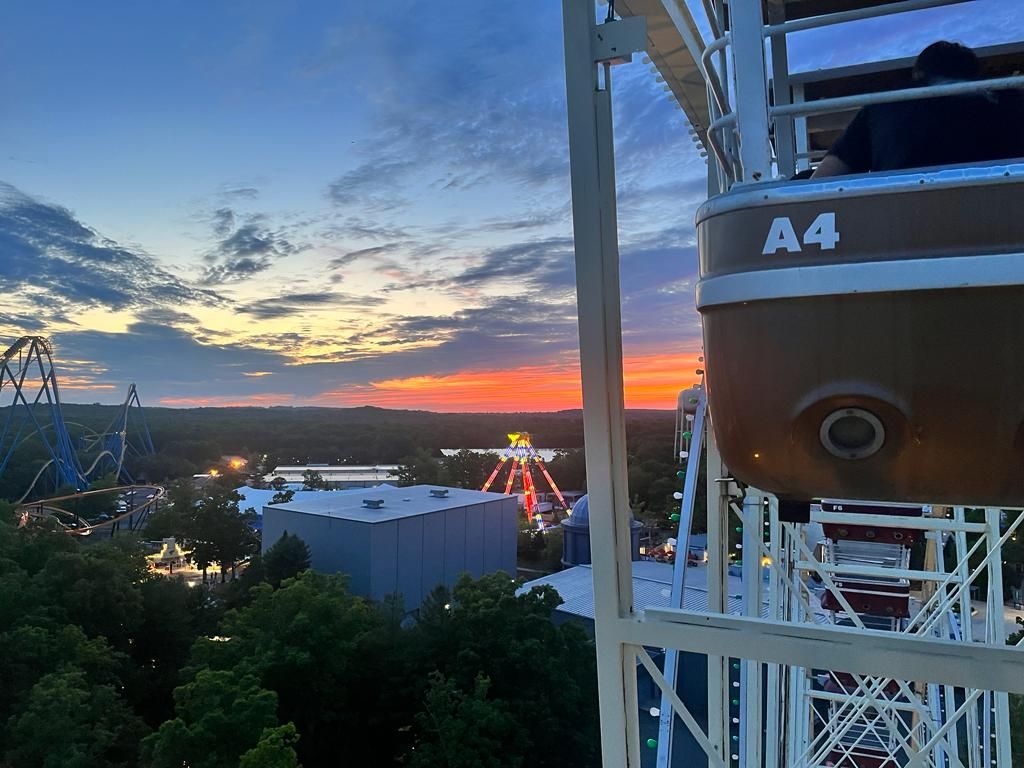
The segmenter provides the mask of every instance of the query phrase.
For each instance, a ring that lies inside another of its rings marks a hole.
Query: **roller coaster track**
[[[37,438],[45,449],[48,457],[20,498],[19,503],[32,494],[39,482],[52,473],[52,487],[69,486],[79,490],[87,488],[90,481],[103,471],[113,472],[121,481],[133,482],[124,465],[127,454],[142,455],[153,453],[154,449],[135,384],[131,384],[122,405],[104,431],[85,436],[82,447],[86,452],[101,449],[87,469],[83,469],[81,460],[74,447],[62,409],[57,378],[49,340],[38,336],[25,336],[17,340],[0,358],[0,397],[11,391],[14,399],[7,411],[0,434],[0,476],[7,469],[17,449],[30,439]],[[136,443],[127,438],[134,415]]]
[[[102,531],[114,535],[125,526],[130,532],[139,530],[150,514],[158,510],[161,502],[165,499],[166,493],[163,487],[152,485],[125,485],[59,496],[20,504],[15,511],[21,526],[28,525],[34,520],[53,518],[67,535],[83,537]],[[130,506],[124,513],[101,521],[88,521],[72,511],[60,506],[61,502],[80,499],[101,494],[117,494],[129,497]]]
[[[80,489],[88,486],[88,481],[80,465],[65,424],[61,407],[58,384],[48,340],[37,336],[27,336],[19,338],[0,358],[0,391],[13,389],[13,401],[0,434],[0,448],[5,448],[3,457],[0,461],[0,475],[4,472],[26,428],[34,428],[49,456],[47,464],[55,469],[57,485],[68,485]],[[37,406],[42,404],[47,407],[53,431],[52,437],[47,435],[37,416]],[[29,375],[38,370],[38,379]]]

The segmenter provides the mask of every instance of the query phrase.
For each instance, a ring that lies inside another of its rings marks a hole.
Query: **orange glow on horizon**
[[[581,408],[582,402],[579,366],[574,362],[524,366],[515,369],[463,371],[445,375],[425,375],[383,380],[336,389],[308,399],[302,399],[290,394],[262,394],[250,396],[223,396],[162,398],[159,404],[172,407],[317,406],[349,407],[374,406],[387,408],[427,410],[441,412],[514,412],[551,411]],[[625,405],[628,409],[675,409],[679,392],[697,381],[695,369],[702,366],[697,359],[700,352],[638,355],[625,358],[624,366]]]
[[[326,393],[317,398],[318,404],[342,406],[376,405],[382,407],[413,408],[445,412],[502,412],[549,411],[580,408],[582,403],[579,367],[575,364],[549,364],[505,370],[465,371],[443,376],[423,376],[377,381],[368,386],[350,388]],[[677,354],[659,354],[628,357],[624,363],[625,405],[630,408],[675,409],[679,391],[697,382],[698,352]]]

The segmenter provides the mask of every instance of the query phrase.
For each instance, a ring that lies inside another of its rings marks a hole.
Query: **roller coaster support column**
[[[643,17],[596,24],[593,0],[562,0],[571,179],[586,458],[595,603],[595,635],[597,651],[602,756],[604,768],[640,768],[636,665],[636,647],[626,642],[622,626],[632,615],[632,583],[622,367],[621,321],[610,79],[610,64],[629,60],[632,54],[646,49],[646,26]]]

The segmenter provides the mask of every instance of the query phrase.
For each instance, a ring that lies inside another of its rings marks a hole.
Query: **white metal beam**
[[[712,648],[724,655],[813,668],[831,669],[903,680],[924,680],[964,687],[1024,693],[1024,649],[970,644],[882,631],[790,623],[747,617],[707,614],[681,610],[648,608],[638,620],[620,620],[618,631],[626,642],[698,652]]]
[[[610,80],[609,56],[621,61],[644,43],[646,35],[636,36],[643,21],[609,22],[597,27],[593,0],[562,0],[570,161],[586,459],[590,508],[590,545],[592,550],[602,758],[605,768],[640,768],[635,656],[614,633],[618,621],[632,613],[631,539],[626,467],[619,276]]]

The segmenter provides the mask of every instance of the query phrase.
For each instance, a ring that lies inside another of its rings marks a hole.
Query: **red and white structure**
[[[504,468],[510,466],[504,489],[506,495],[512,493],[517,476],[519,477],[524,500],[523,505],[527,520],[542,527],[543,521],[538,511],[538,496],[531,469],[531,464],[540,471],[548,485],[562,507],[568,512],[569,506],[546,468],[540,455],[531,442],[529,432],[508,433],[510,442],[493,471],[480,490],[487,492]]]

